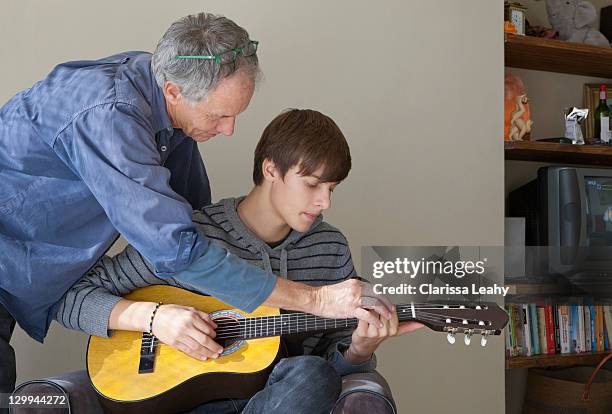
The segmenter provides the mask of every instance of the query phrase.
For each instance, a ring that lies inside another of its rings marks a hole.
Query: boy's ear
[[[268,181],[272,181],[277,177],[278,173],[278,172],[274,163],[274,162],[268,159],[264,159],[261,166],[264,180]]]

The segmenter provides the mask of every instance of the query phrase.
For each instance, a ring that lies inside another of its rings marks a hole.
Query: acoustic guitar
[[[304,313],[280,313],[280,309],[262,306],[251,313],[245,313],[230,307],[219,300],[175,287],[163,285],[153,285],[133,291],[125,299],[169,303],[197,308],[209,314],[217,325],[215,340],[225,348],[219,358],[203,361],[195,359],[172,347],[165,345],[149,334],[129,331],[115,331],[110,338],[90,336],[87,352],[87,371],[105,409],[112,412],[181,412],[215,399],[230,398],[240,399],[249,398],[263,388],[271,371],[281,354],[280,335],[326,332],[356,328],[358,320],[353,318],[341,319],[324,318]],[[508,321],[508,314],[494,303],[460,304],[411,303],[406,305],[396,305],[399,321],[419,321],[433,330],[447,333],[449,342],[454,343],[456,333],[465,334],[465,343],[469,345],[472,334],[482,334],[481,344],[485,346],[487,335],[499,335]]]

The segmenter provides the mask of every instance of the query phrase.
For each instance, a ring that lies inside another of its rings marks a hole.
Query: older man
[[[219,134],[232,135],[236,117],[246,109],[252,96],[258,72],[257,45],[245,30],[227,18],[203,13],[182,18],[170,26],[153,53],[127,52],[94,61],[67,62],[58,66],[44,79],[13,97],[0,110],[0,281],[0,392],[10,392],[15,382],[14,354],[9,342],[15,321],[32,337],[42,342],[57,307],[56,302],[111,246],[120,233],[153,265],[157,277],[172,276],[183,285],[212,295],[247,312],[262,304],[335,317],[356,316],[378,324],[377,315],[360,306],[361,287],[355,280],[316,289],[276,277],[242,261],[199,234],[192,224],[192,209],[210,203],[209,181],[196,144]],[[204,349],[210,339],[201,333],[208,321],[202,318],[191,326]],[[389,319],[389,308],[379,306],[378,311]],[[84,293],[95,297],[99,292],[94,289]]]

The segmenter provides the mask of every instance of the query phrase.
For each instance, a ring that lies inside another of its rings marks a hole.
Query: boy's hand
[[[425,325],[418,322],[411,321],[400,323],[394,306],[393,308],[391,320],[379,318],[383,325],[382,329],[379,324],[371,324],[361,319],[356,329],[353,333],[350,347],[345,351],[344,356],[347,361],[353,364],[358,364],[369,360],[374,352],[383,341],[390,337],[402,335],[421,328]]]

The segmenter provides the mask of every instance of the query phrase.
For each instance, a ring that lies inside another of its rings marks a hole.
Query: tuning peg
[[[471,332],[467,332],[469,333],[465,333],[464,338],[464,342],[466,346],[469,346],[471,342],[471,338],[472,336]]]
[[[481,337],[481,341],[480,342],[482,347],[485,347],[487,343],[488,338],[488,334],[487,333],[483,333]]]
[[[456,340],[455,335],[454,333],[450,332],[447,335],[447,339],[450,344],[454,344]]]

